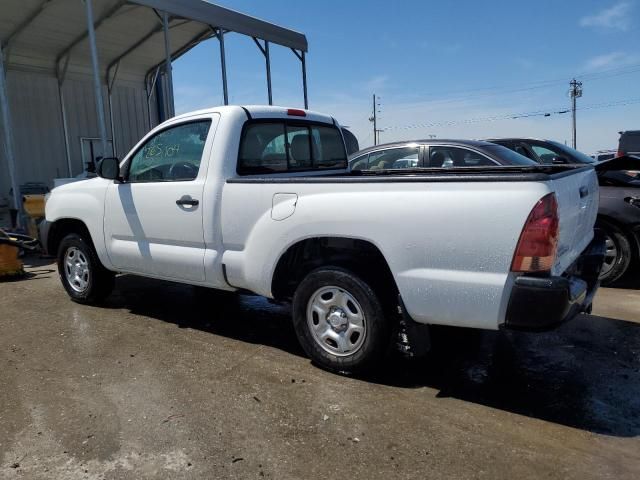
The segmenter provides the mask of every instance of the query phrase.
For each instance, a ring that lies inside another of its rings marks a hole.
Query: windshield
[[[593,163],[597,163],[597,161],[589,156],[581,152],[556,141],[547,141],[559,150],[566,154],[569,158],[577,162],[582,163],[587,163],[591,164]]]
[[[485,149],[494,155],[505,165],[522,165],[526,166],[533,165],[537,165],[537,163],[522,155],[506,147],[496,144],[488,146],[483,146],[483,149]]]

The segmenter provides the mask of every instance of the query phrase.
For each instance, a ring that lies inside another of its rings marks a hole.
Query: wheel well
[[[85,224],[81,220],[73,219],[60,219],[53,223],[50,228],[47,240],[47,250],[50,255],[57,255],[57,251],[61,241],[67,235],[71,233],[76,233],[92,243],[91,235]]]
[[[280,258],[276,266],[272,282],[272,293],[275,299],[291,299],[297,286],[310,271],[323,266],[338,266],[352,271],[364,279],[385,299],[395,301],[398,290],[392,273],[385,258],[378,248],[370,242],[357,239],[338,237],[320,237],[303,240],[291,246]]]

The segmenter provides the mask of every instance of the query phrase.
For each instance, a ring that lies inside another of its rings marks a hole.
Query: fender
[[[45,215],[46,221],[53,225],[57,220],[70,219],[81,221],[87,227],[99,259],[105,268],[112,269],[112,264],[107,254],[103,231],[104,213],[104,201],[107,187],[111,181],[100,178],[95,178],[61,186],[54,189],[47,200],[45,207]]]

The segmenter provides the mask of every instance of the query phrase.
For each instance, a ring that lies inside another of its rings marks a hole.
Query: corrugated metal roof
[[[164,44],[161,21],[155,10],[165,10],[171,14],[170,29],[171,51],[178,55],[196,41],[213,36],[211,26],[256,37],[291,48],[306,51],[307,43],[304,35],[201,0],[93,0],[98,51],[101,64],[101,71],[105,76],[108,65],[130,50],[132,46],[138,46],[122,59],[119,72],[142,76],[164,59]],[[65,52],[70,52],[69,63],[70,69],[85,69],[91,64],[86,31],[86,19],[83,4],[78,0],[2,0],[0,20],[0,39],[6,47],[9,68],[38,68],[53,71],[65,61]]]

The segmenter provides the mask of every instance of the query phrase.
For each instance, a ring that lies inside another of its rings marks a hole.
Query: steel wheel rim
[[[314,340],[322,349],[333,355],[342,357],[355,354],[362,346],[366,337],[366,320],[362,307],[352,294],[344,289],[336,286],[326,286],[315,291],[309,299],[307,309],[307,324]]]
[[[601,273],[602,276],[606,276],[614,267],[617,261],[618,255],[618,250],[616,245],[612,237],[608,235],[605,235],[605,255]]]
[[[88,287],[91,273],[90,270],[90,266],[86,256],[78,247],[69,247],[65,253],[64,262],[64,271],[67,282],[72,289],[78,293],[83,293]]]

